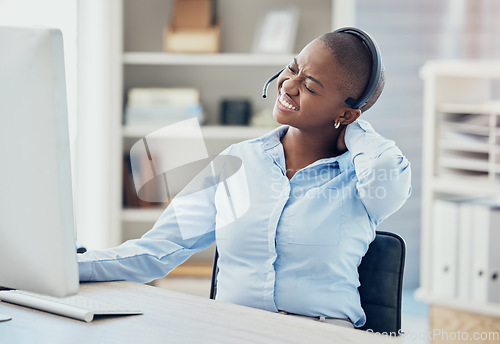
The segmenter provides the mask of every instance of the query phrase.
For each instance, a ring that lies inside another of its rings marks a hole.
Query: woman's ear
[[[347,125],[355,121],[361,115],[361,111],[358,109],[347,108],[342,115],[339,116],[337,120],[341,125]]]

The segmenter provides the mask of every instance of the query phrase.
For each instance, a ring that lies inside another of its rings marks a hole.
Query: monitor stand
[[[0,322],[3,322],[8,321],[12,319],[10,316],[0,313]],[[0,286],[0,290],[6,290],[9,288],[5,288],[1,286]]]
[[[10,316],[2,314],[0,314],[0,322],[8,321],[12,319]]]

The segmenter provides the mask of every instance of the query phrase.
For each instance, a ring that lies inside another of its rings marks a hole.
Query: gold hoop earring
[[[334,125],[334,128],[337,129],[340,127],[340,122],[336,121]]]

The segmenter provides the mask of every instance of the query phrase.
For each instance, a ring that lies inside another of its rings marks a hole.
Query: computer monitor
[[[75,241],[67,108],[62,34],[56,29],[32,27],[0,27],[0,263],[0,286],[26,290],[61,297],[77,293],[79,285]]]

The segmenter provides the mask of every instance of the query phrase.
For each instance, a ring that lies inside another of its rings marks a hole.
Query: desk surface
[[[81,283],[80,295],[100,301],[124,305],[144,311],[144,315],[109,317],[101,317],[89,323],[6,303],[0,301],[0,312],[12,316],[12,321],[0,322],[0,343],[120,343],[267,343],[388,343],[401,343],[401,339],[397,339],[324,323],[216,301],[200,297],[130,282],[110,282],[106,283]]]

